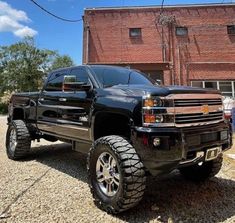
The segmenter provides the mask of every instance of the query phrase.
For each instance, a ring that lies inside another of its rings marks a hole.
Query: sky
[[[39,48],[45,49],[56,50],[61,54],[65,54],[71,56],[77,66],[82,63],[82,34],[83,26],[82,22],[72,23],[64,22],[56,19],[50,16],[37,7],[29,0],[0,0],[0,45],[9,45],[19,41],[26,36],[32,36],[35,38],[36,44]],[[161,5],[161,0],[34,0],[48,10],[57,15],[69,19],[80,19],[83,14],[84,8],[97,7],[124,6]],[[233,2],[226,0],[217,1],[215,0],[203,0],[199,1],[193,0],[165,0],[165,5],[184,4],[189,4],[212,3]]]

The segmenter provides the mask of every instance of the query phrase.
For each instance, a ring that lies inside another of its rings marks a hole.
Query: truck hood
[[[207,93],[214,94],[219,94],[221,93],[217,90],[209,89],[198,88],[185,86],[161,86],[155,85],[151,86],[147,85],[118,85],[108,88],[104,89],[112,94],[123,96],[141,96],[150,95],[148,94],[155,96],[166,96],[172,94],[187,94],[194,93],[203,94]]]

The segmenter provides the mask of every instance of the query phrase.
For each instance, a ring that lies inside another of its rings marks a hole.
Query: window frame
[[[227,25],[227,34],[230,35],[235,35],[235,25]]]
[[[191,86],[194,87],[193,84],[193,82],[202,82],[202,86],[204,86],[201,88],[205,88],[205,82],[215,82],[217,83],[217,87],[216,89],[221,91],[222,95],[225,96],[227,96],[222,94],[226,93],[224,94],[228,93],[232,93],[232,96],[228,96],[231,97],[235,98],[235,81],[231,80],[208,80],[204,81],[200,80],[191,80]],[[231,89],[232,91],[231,92],[223,91],[223,93],[220,89],[220,82],[230,82],[231,84]]]
[[[141,39],[142,37],[142,28],[138,27],[131,27],[133,28],[129,28],[129,38],[137,39]],[[139,30],[139,35],[133,35],[135,36],[131,35],[132,30],[133,32],[135,30]]]
[[[188,36],[188,27],[184,26],[179,26],[175,27],[175,35],[179,37],[184,37]],[[178,31],[180,29],[185,29],[186,31],[186,33],[185,34],[181,34],[177,33],[177,29]]]

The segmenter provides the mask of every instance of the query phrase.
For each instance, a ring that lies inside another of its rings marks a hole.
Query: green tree
[[[55,51],[44,49],[38,49],[35,45],[34,39],[29,37],[15,44],[8,46],[1,46],[0,49],[0,92],[4,92],[6,91],[10,92],[15,91],[30,91],[37,90],[41,86],[43,77],[50,68],[52,62],[57,55]]]
[[[60,56],[56,51],[45,49],[40,49],[36,47],[35,43],[33,38],[28,37],[23,40],[12,45],[8,46],[0,46],[0,97],[4,92],[27,91],[32,91],[37,90],[41,87],[43,82],[43,78],[49,71],[57,69],[62,67],[66,67],[74,65],[72,59],[67,55]]]
[[[66,55],[62,55],[64,56],[57,55],[55,59],[52,63],[51,67],[50,68],[51,70],[55,70],[60,68],[74,66],[74,63],[70,56]]]

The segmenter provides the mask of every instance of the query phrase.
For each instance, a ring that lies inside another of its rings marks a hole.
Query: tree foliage
[[[25,91],[31,91],[38,90],[42,84],[43,77],[45,76],[48,71],[57,66],[69,66],[73,63],[69,56],[61,56],[55,51],[50,50],[46,49],[41,49],[37,48],[33,39],[29,37],[13,45],[7,46],[0,46],[0,93],[6,92]]]
[[[50,68],[51,70],[55,70],[60,68],[74,66],[73,60],[67,55],[62,55],[64,56],[57,55]]]

